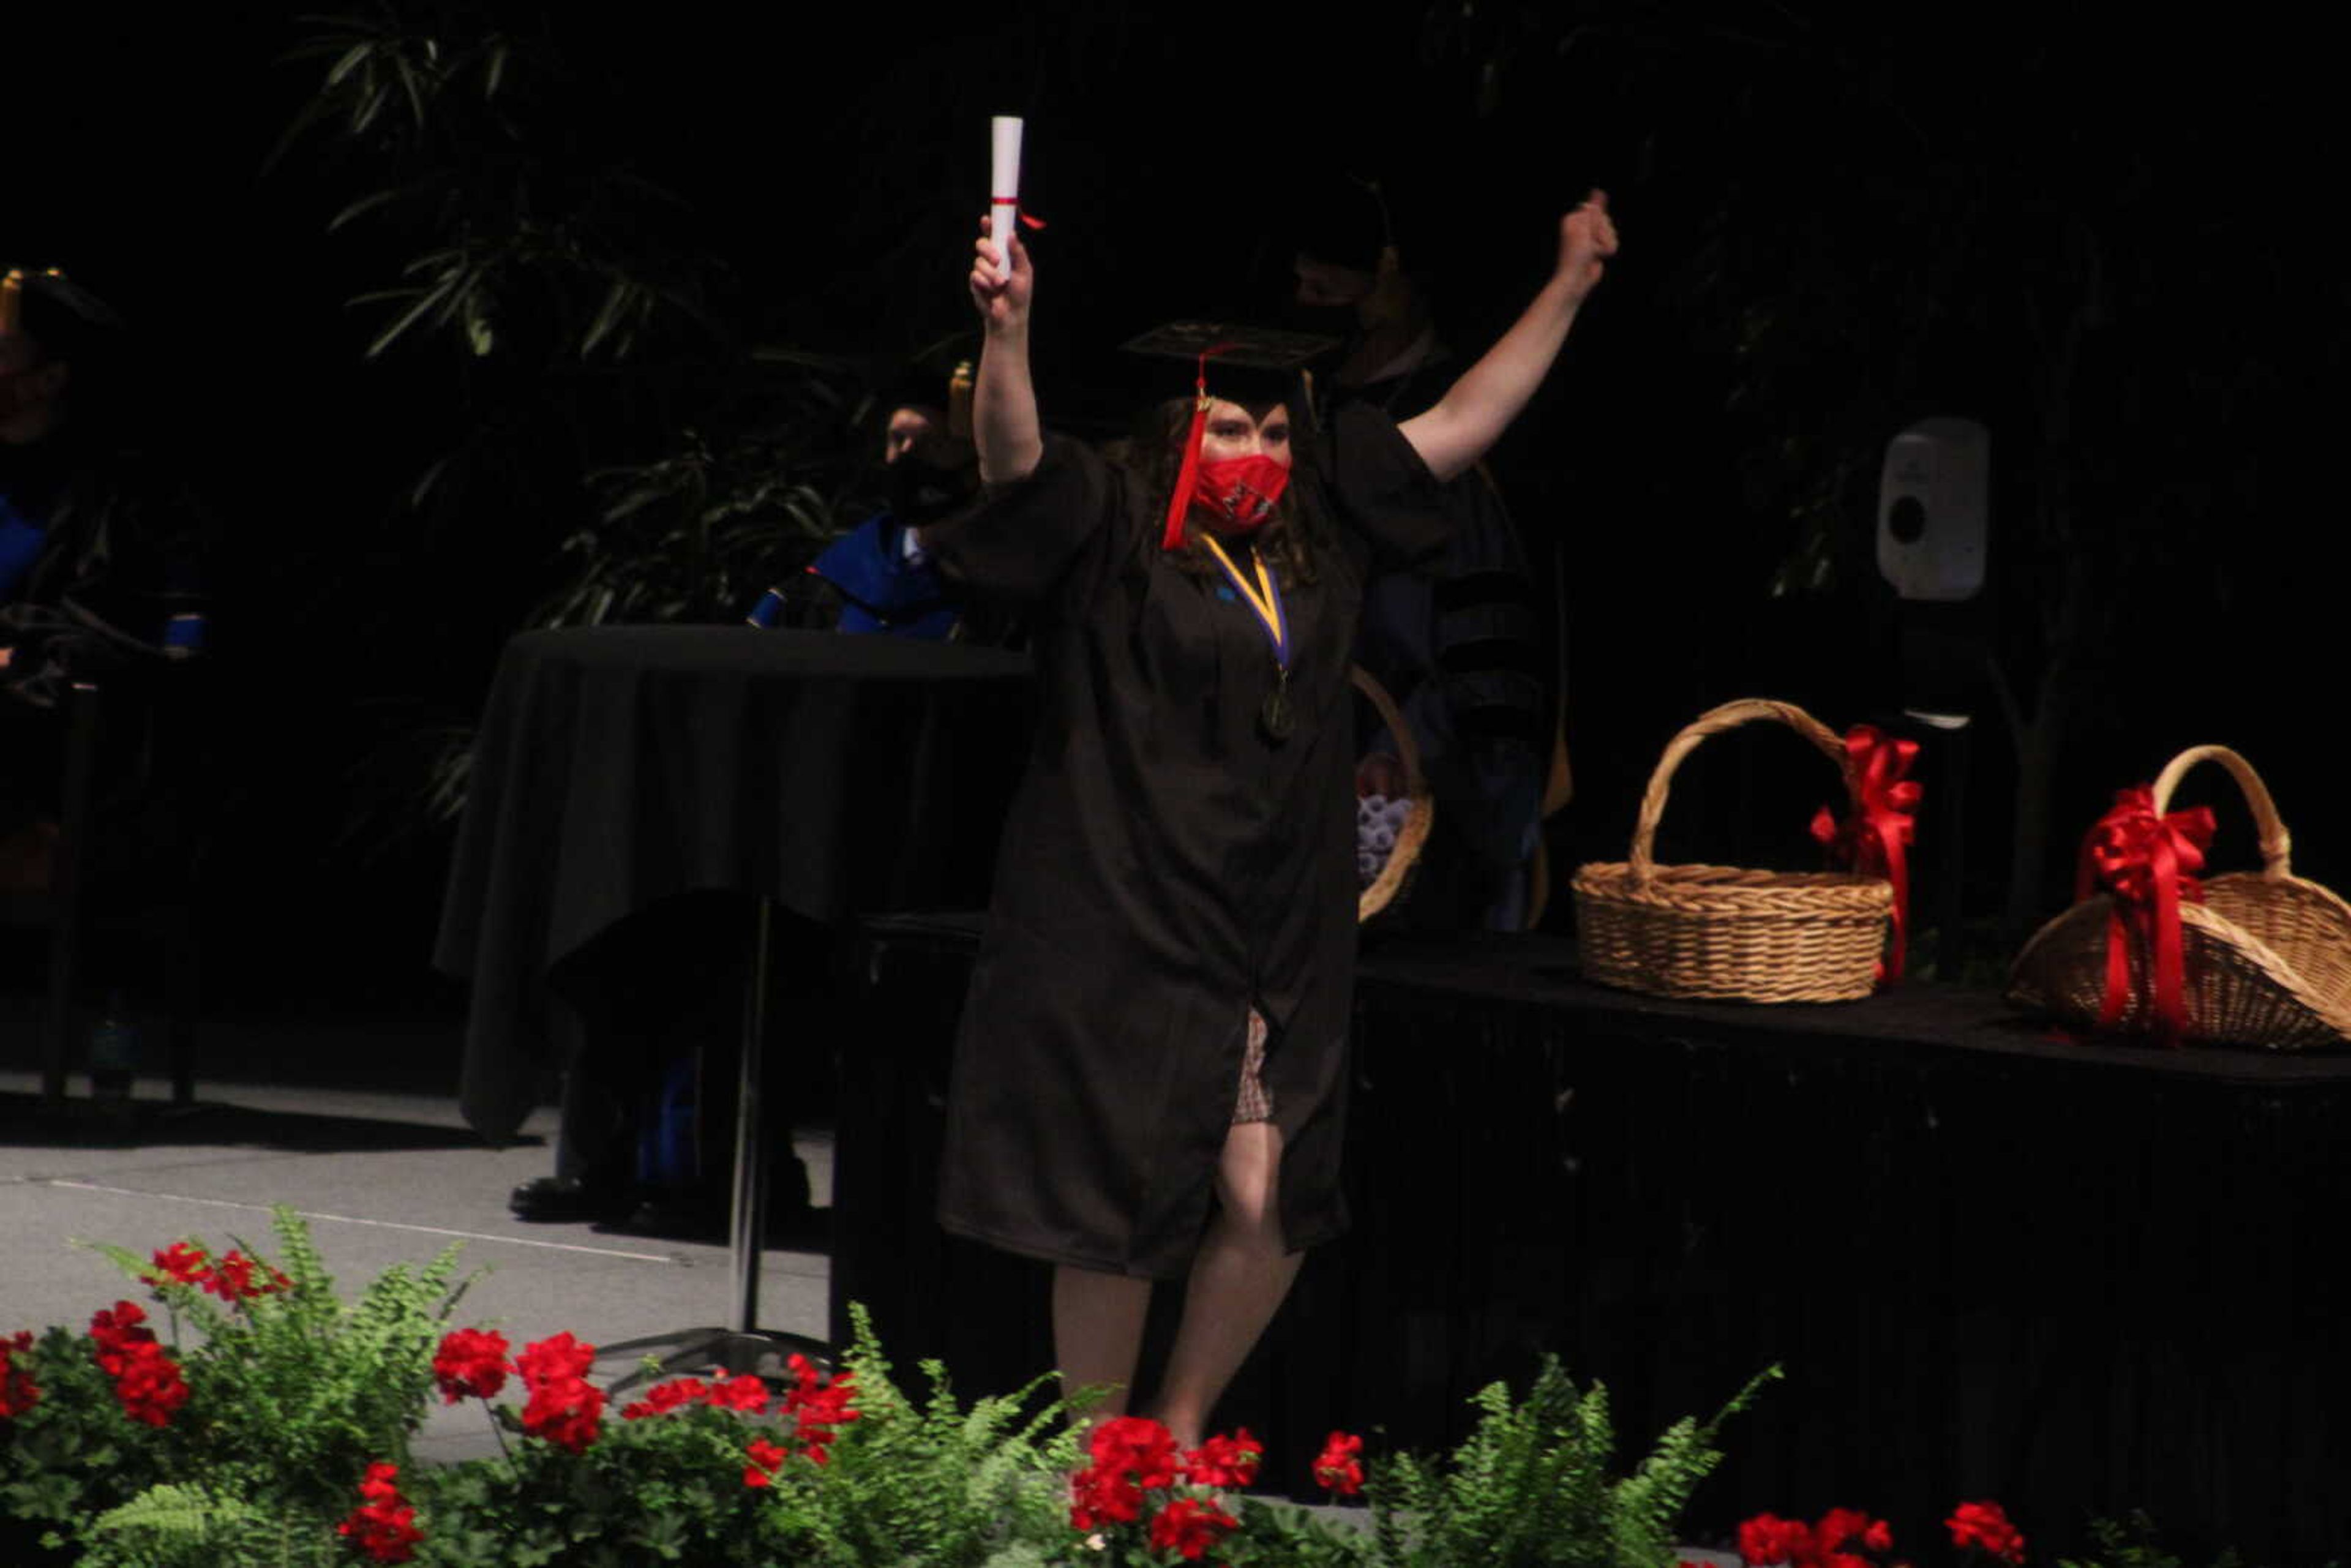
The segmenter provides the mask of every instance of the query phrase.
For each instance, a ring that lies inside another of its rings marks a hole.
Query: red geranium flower
[[[1741,1522],[1738,1531],[1739,1550],[1743,1562],[1757,1568],[1769,1564],[1807,1564],[1818,1556],[1811,1529],[1800,1521],[1785,1520],[1766,1512]]]
[[[1739,1550],[1743,1560],[1750,1565],[1788,1564],[1792,1568],[1872,1568],[1867,1560],[1848,1548],[1884,1552],[1893,1546],[1890,1526],[1858,1509],[1830,1508],[1813,1526],[1765,1512],[1742,1522],[1739,1531]]]
[[[1254,1482],[1262,1457],[1262,1448],[1243,1427],[1233,1437],[1211,1436],[1185,1458],[1185,1474],[1193,1483],[1212,1488],[1244,1488]]]
[[[507,1357],[511,1344],[504,1334],[494,1331],[458,1329],[445,1335],[436,1351],[432,1367],[446,1405],[455,1405],[468,1396],[490,1400],[504,1387],[509,1372]]]
[[[566,1332],[527,1347],[515,1364],[529,1393],[521,1419],[525,1431],[577,1454],[597,1440],[605,1400],[603,1393],[587,1382],[582,1375],[593,1362],[594,1349]]]
[[[1886,1552],[1893,1545],[1890,1528],[1884,1520],[1874,1520],[1863,1511],[1833,1507],[1814,1527],[1813,1540],[1816,1552],[1831,1556],[1844,1555],[1844,1549],[1856,1541],[1865,1551]]]
[[[1973,1547],[2012,1564],[2023,1563],[2025,1538],[2006,1515],[2001,1504],[1990,1500],[1959,1504],[1953,1516],[1945,1521],[1956,1547]]]
[[[1176,1482],[1179,1461],[1178,1448],[1170,1431],[1160,1423],[1144,1417],[1118,1416],[1100,1424],[1092,1435],[1090,1448],[1096,1468],[1131,1474],[1136,1483],[1146,1490],[1168,1487]]]
[[[135,1303],[119,1301],[114,1307],[93,1315],[91,1331],[96,1364],[115,1381],[117,1396],[127,1416],[158,1428],[166,1426],[172,1414],[186,1403],[190,1392],[179,1367],[143,1325],[147,1314]]]
[[[8,1336],[0,1336],[0,1420],[10,1419],[31,1409],[40,1399],[41,1392],[26,1368],[16,1363],[14,1357],[29,1355],[35,1340],[28,1330]]]
[[[789,1358],[788,1366],[795,1377],[795,1385],[784,1395],[784,1410],[793,1417],[795,1434],[807,1443],[806,1457],[820,1465],[829,1462],[828,1447],[837,1438],[837,1427],[861,1418],[861,1414],[849,1403],[856,1392],[853,1374],[841,1374],[826,1381],[807,1359],[796,1354]]]
[[[1312,1472],[1318,1483],[1336,1495],[1355,1496],[1362,1489],[1364,1473],[1359,1458],[1363,1446],[1362,1437],[1333,1431],[1330,1435],[1322,1450],[1314,1461]]]
[[[528,1345],[516,1360],[516,1369],[528,1384],[582,1376],[593,1364],[594,1346],[579,1341],[568,1331]]]
[[[817,1395],[791,1408],[798,1433],[810,1443],[821,1446],[831,1443],[837,1435],[834,1428],[861,1418],[862,1415],[850,1402],[857,1392],[852,1379],[847,1376],[835,1379]]]
[[[1121,1416],[1105,1421],[1095,1428],[1089,1442],[1092,1463],[1072,1479],[1072,1528],[1090,1531],[1102,1523],[1131,1523],[1141,1518],[1144,1491],[1175,1485],[1180,1456],[1172,1434],[1161,1424],[1143,1417]]]
[[[213,1262],[209,1275],[196,1281],[204,1291],[219,1297],[223,1301],[233,1303],[290,1289],[291,1281],[283,1272],[272,1268],[266,1281],[256,1282],[256,1260],[246,1257],[240,1250],[233,1249]]]
[[[717,1371],[718,1381],[707,1389],[705,1398],[715,1407],[732,1410],[747,1415],[759,1415],[767,1409],[771,1396],[767,1385],[759,1377],[750,1374],[729,1375],[722,1368]]]
[[[1071,1478],[1073,1500],[1071,1519],[1073,1530],[1090,1532],[1103,1524],[1132,1523],[1141,1517],[1144,1491],[1123,1475],[1089,1469]]]
[[[171,1416],[187,1402],[191,1392],[177,1364],[157,1343],[150,1341],[131,1346],[115,1373],[117,1396],[129,1417],[159,1428],[168,1426]]]
[[[131,1343],[153,1341],[153,1333],[143,1327],[147,1315],[142,1308],[133,1302],[120,1300],[112,1309],[103,1309],[94,1314],[91,1322],[90,1335],[101,1352],[117,1352]]]
[[[714,1391],[699,1378],[686,1376],[669,1380],[647,1388],[644,1399],[630,1403],[622,1412],[622,1419],[631,1421],[665,1415],[678,1408],[709,1400]]]
[[[207,1255],[201,1249],[183,1239],[152,1254],[152,1267],[147,1278],[155,1285],[172,1284],[204,1286],[210,1278]]]
[[[744,1485],[752,1488],[765,1488],[773,1485],[773,1476],[789,1456],[786,1450],[763,1438],[755,1440],[747,1447],[747,1455],[751,1462],[743,1472]]]
[[[402,1500],[394,1484],[398,1468],[386,1462],[371,1463],[358,1489],[367,1501],[338,1525],[338,1531],[375,1562],[392,1563],[412,1560],[414,1543],[423,1539],[423,1532],[413,1524],[414,1508]]]
[[[1150,1542],[1154,1550],[1176,1550],[1186,1560],[1196,1560],[1238,1526],[1238,1521],[1214,1504],[1186,1498],[1171,1502],[1151,1521]]]

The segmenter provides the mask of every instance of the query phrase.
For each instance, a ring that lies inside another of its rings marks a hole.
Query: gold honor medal
[[[1287,693],[1288,669],[1280,669],[1275,685],[1266,697],[1260,708],[1260,725],[1270,739],[1279,743],[1290,737],[1295,727],[1295,716]]]

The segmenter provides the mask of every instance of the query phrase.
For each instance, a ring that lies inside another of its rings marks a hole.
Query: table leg
[[[47,1009],[43,1026],[42,1107],[56,1111],[65,1103],[77,1017],[76,1006],[82,953],[81,886],[86,862],[101,695],[97,686],[77,681],[68,696],[68,738],[62,795],[61,830],[52,873],[52,922]]]
[[[811,1337],[758,1329],[758,1284],[764,1233],[766,1151],[761,1110],[762,1064],[771,972],[774,902],[762,895],[754,916],[753,948],[746,989],[738,1079],[730,1247],[732,1305],[727,1326],[687,1330],[602,1347],[599,1363],[629,1369],[608,1383],[608,1392],[618,1395],[659,1376],[705,1373],[718,1366],[778,1382],[787,1380],[787,1357],[795,1352],[830,1369],[833,1347]],[[657,1364],[650,1375],[642,1364],[649,1355]]]
[[[730,1246],[734,1312],[729,1324],[736,1333],[748,1334],[757,1332],[761,1252],[765,1236],[764,1207],[766,1156],[761,1096],[773,921],[773,901],[764,896],[758,900],[739,1056]]]

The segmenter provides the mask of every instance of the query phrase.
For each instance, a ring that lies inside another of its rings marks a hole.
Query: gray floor
[[[608,1234],[586,1225],[528,1225],[510,1217],[505,1200],[513,1186],[550,1171],[555,1112],[541,1107],[514,1146],[491,1150],[465,1128],[451,1095],[423,1086],[455,1079],[445,1019],[208,1019],[206,1035],[220,1076],[199,1079],[196,1114],[145,1116],[137,1137],[114,1141],[58,1123],[0,1118],[0,1333],[86,1322],[95,1310],[140,1294],[105,1258],[73,1244],[76,1238],[111,1242],[144,1254],[188,1236],[225,1248],[235,1236],[267,1247],[270,1207],[283,1202],[304,1215],[329,1268],[349,1291],[394,1262],[423,1262],[456,1240],[466,1266],[483,1270],[456,1314],[461,1324],[499,1328],[518,1346],[565,1330],[601,1347],[726,1323],[733,1304],[731,1260],[725,1246]],[[828,1259],[820,1252],[768,1249],[761,1257],[759,1327],[821,1338],[827,1328]],[[496,1443],[478,1406],[433,1406],[416,1452],[420,1459],[446,1461],[496,1454]],[[35,1092],[28,1010],[12,998],[0,1001],[0,1097],[20,1113]],[[804,1127],[794,1134],[818,1208],[831,1204],[832,1141],[829,1128]],[[1710,1568],[1737,1568],[1735,1555],[1684,1547],[1679,1555]],[[162,1080],[142,1079],[136,1094],[159,1107],[169,1094]],[[627,1355],[598,1361],[600,1382],[633,1369]],[[1360,1509],[1311,1511],[1361,1524]],[[264,1082],[273,1073],[318,1080],[308,1086]]]
[[[140,1296],[104,1257],[73,1245],[75,1239],[110,1241],[143,1253],[191,1235],[223,1247],[235,1235],[267,1247],[270,1206],[288,1203],[306,1217],[330,1270],[350,1289],[395,1261],[422,1262],[456,1240],[465,1265],[484,1270],[458,1311],[463,1322],[499,1328],[517,1345],[566,1330],[598,1346],[726,1322],[733,1297],[726,1247],[603,1233],[585,1225],[526,1225],[508,1215],[505,1198],[515,1184],[549,1172],[554,1112],[543,1108],[524,1129],[539,1141],[491,1150],[465,1130],[450,1097],[381,1090],[199,1082],[200,1113],[186,1118],[149,1118],[135,1139],[113,1145],[52,1125],[0,1123],[0,1332],[80,1322],[119,1298]],[[761,1258],[759,1326],[821,1337],[826,1327],[827,1259],[820,1253],[769,1249]],[[435,1408],[419,1457],[461,1458],[495,1448],[479,1407]],[[796,1136],[819,1207],[830,1204],[831,1134],[812,1129]],[[31,1071],[0,1070],[0,1093],[29,1097],[38,1085]],[[141,1081],[139,1097],[162,1102],[168,1092],[161,1081]]]

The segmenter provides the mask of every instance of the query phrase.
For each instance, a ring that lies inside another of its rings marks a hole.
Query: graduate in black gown
[[[1164,445],[1126,468],[1041,429],[1028,360],[1034,269],[1016,235],[1008,276],[985,224],[968,286],[986,329],[973,415],[985,498],[971,513],[928,531],[927,547],[974,593],[1019,602],[1029,616],[1040,689],[1033,748],[1000,844],[993,900],[956,1045],[939,1212],[948,1230],[1053,1264],[1056,1357],[1067,1388],[1132,1382],[1153,1280],[1188,1277],[1185,1311],[1153,1415],[1196,1446],[1217,1398],[1289,1289],[1303,1250],[1344,1228],[1338,1170],[1355,937],[1351,649],[1366,575],[1440,549],[1447,521],[1434,486],[1468,469],[1516,415],[1553,362],[1616,237],[1597,192],[1562,221],[1556,271],[1522,318],[1431,410],[1399,425],[1368,406],[1346,410],[1314,441],[1295,443],[1286,403],[1221,399],[1216,360],[1205,361],[1197,392],[1165,411]],[[1123,1392],[1094,1415],[1123,1413]]]

